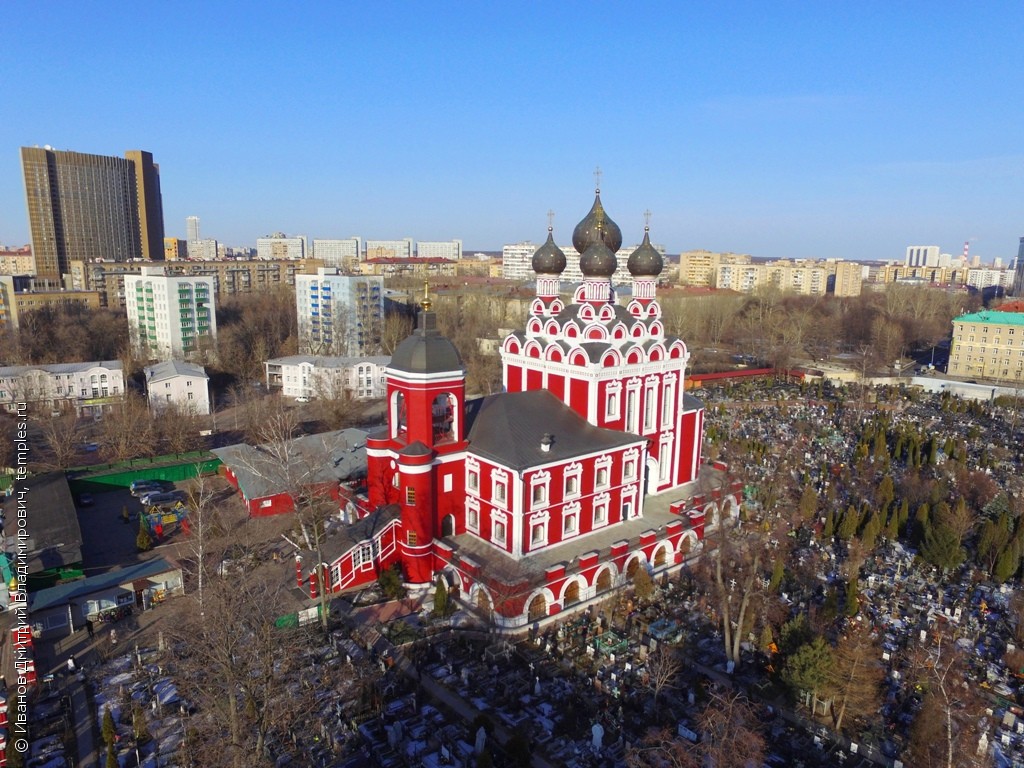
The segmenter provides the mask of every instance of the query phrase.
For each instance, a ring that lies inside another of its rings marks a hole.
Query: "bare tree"
[[[79,435],[78,418],[72,410],[44,420],[41,425],[43,440],[50,452],[53,460],[48,464],[57,469],[66,469],[71,466],[77,454]]]
[[[648,656],[645,665],[645,669],[647,677],[647,685],[653,693],[656,705],[663,690],[675,688],[675,679],[682,668],[682,664],[675,650],[661,645],[656,651]]]
[[[331,429],[339,429],[352,426],[356,421],[362,409],[360,401],[356,399],[353,387],[346,379],[346,373],[343,369],[320,372],[314,379],[314,388],[318,417]]]
[[[106,458],[111,461],[123,461],[129,459],[152,455],[157,444],[154,423],[145,400],[140,396],[127,393],[122,404],[106,415],[102,421],[100,435],[98,441]]]
[[[909,750],[910,764],[964,768],[973,768],[992,764],[987,755],[978,755],[977,745],[980,737],[979,723],[984,713],[985,704],[981,701],[968,681],[969,669],[964,653],[951,640],[940,633],[935,645],[929,648],[917,647],[911,654],[910,665],[918,684],[925,690],[924,700],[912,726]]]
[[[386,355],[392,355],[400,342],[409,336],[413,332],[414,323],[411,315],[397,312],[389,312],[385,316],[381,331],[381,351]]]
[[[200,430],[199,419],[194,408],[175,403],[166,403],[155,416],[155,429],[163,450],[169,453],[182,453],[195,448]]]

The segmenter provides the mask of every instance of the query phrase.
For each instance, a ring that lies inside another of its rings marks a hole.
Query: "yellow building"
[[[750,255],[742,254],[713,252],[705,250],[693,250],[680,253],[679,283],[683,285],[691,285],[705,287],[714,287],[717,276],[718,267],[722,265],[748,265],[752,262]]]
[[[10,328],[18,329],[21,317],[26,313],[46,308],[60,309],[75,305],[83,306],[89,309],[98,309],[100,305],[100,296],[98,292],[92,291],[38,290],[16,291],[14,276],[0,275],[0,329]]]
[[[24,248],[14,251],[0,251],[0,274],[11,275],[35,275],[35,262],[30,248]]]
[[[837,261],[832,263],[834,267],[834,280],[832,291],[835,297],[853,297],[861,295],[863,280],[863,266],[855,262]]]
[[[953,334],[948,367],[949,374],[1006,382],[1024,382],[1024,313],[985,310],[980,312],[963,315],[953,320]]]
[[[164,237],[164,261],[182,261],[186,259],[188,254],[187,241],[178,238]]]

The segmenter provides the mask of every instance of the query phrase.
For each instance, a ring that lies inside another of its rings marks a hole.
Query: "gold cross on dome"
[[[548,222],[548,226],[549,230],[553,229],[553,220],[555,216],[554,211],[549,209],[547,213]]]
[[[602,176],[602,172],[599,166],[597,166],[594,171],[595,187],[597,192],[601,191],[600,190]]]
[[[645,222],[645,229],[649,228],[649,224],[651,216],[651,212],[648,208],[643,214]]]

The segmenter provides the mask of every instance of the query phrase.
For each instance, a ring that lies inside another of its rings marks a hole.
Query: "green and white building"
[[[140,275],[125,275],[125,302],[132,342],[137,352],[147,359],[165,360],[174,359],[207,359],[213,356],[216,337],[216,325],[213,277],[188,276],[167,276],[162,267],[143,267]]]

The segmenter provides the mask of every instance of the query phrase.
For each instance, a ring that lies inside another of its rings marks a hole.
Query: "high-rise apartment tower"
[[[71,260],[102,260],[125,261],[133,259],[160,260],[163,256],[164,229],[158,165],[154,163],[151,153],[137,150],[128,151],[123,158],[41,148],[21,147],[21,155],[31,238],[37,276],[56,279],[69,272]]]

